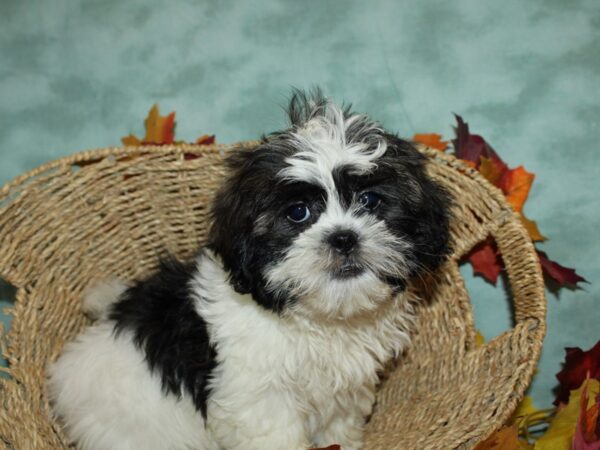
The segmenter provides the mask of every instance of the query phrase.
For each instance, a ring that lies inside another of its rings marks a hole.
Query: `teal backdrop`
[[[120,137],[132,133],[143,135],[143,119],[153,103],[159,103],[163,112],[177,111],[177,137],[190,141],[204,133],[214,133],[221,143],[250,139],[285,125],[282,109],[292,87],[320,86],[334,99],[347,101],[407,138],[418,132],[436,132],[452,137],[453,112],[463,115],[475,132],[484,136],[511,166],[523,165],[537,176],[525,210],[550,240],[541,246],[552,258],[579,271],[590,282],[581,289],[548,296],[548,333],[538,374],[531,390],[538,407],[550,406],[555,378],[566,346],[591,347],[599,338],[600,267],[598,237],[600,206],[600,2],[555,0],[455,1],[329,1],[267,0],[263,1],[103,0],[0,0],[0,184],[47,161],[82,150],[120,144]],[[510,311],[502,286],[493,287],[472,276],[469,265],[462,268],[473,299],[477,325],[488,339],[511,326]],[[14,291],[7,284],[0,287],[1,304],[9,307]],[[10,318],[3,314],[2,319],[8,327]]]

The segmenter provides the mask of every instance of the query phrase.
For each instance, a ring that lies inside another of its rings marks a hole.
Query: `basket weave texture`
[[[155,268],[160,256],[170,253],[187,260],[206,236],[208,206],[224,174],[223,156],[232,146],[113,147],[81,153],[43,166],[14,180],[0,190],[0,276],[18,288],[11,329],[5,338],[3,351],[9,363],[8,376],[0,378],[0,444],[10,449],[54,449],[69,448],[61,426],[52,419],[46,393],[44,373],[48,362],[57,358],[64,344],[90,323],[80,311],[81,292],[93,282],[113,276],[128,279],[139,278]],[[428,158],[428,172],[455,196],[451,226],[453,253],[441,270],[437,287],[425,293],[411,287],[424,300],[417,304],[418,317],[413,332],[413,345],[381,385],[365,437],[365,450],[416,449],[469,449],[507,421],[530,382],[540,354],[545,328],[545,300],[542,276],[534,249],[523,227],[500,192],[459,160],[432,149],[420,148]],[[494,236],[504,261],[514,305],[514,327],[482,346],[476,344],[472,308],[457,264],[463,255],[489,235]]]

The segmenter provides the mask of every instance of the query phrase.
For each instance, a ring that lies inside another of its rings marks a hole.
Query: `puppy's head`
[[[298,310],[326,316],[348,317],[365,310],[371,310],[403,288],[411,278],[436,269],[448,252],[448,198],[444,190],[428,177],[424,169],[424,158],[407,142],[387,132],[366,117],[338,107],[317,92],[309,96],[297,91],[290,101],[289,113],[292,124],[289,129],[266,136],[256,150],[236,150],[227,160],[231,172],[213,205],[213,224],[209,237],[209,245],[222,259],[236,292],[251,294],[258,303],[277,312]]]

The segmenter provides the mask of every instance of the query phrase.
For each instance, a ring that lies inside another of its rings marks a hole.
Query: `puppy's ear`
[[[433,271],[439,267],[450,253],[449,238],[450,207],[452,203],[451,197],[447,190],[428,175],[426,169],[427,159],[410,143],[392,135],[386,135],[386,140],[388,144],[388,157],[392,156],[398,169],[400,178],[407,178],[407,193],[404,204],[409,221],[408,225],[404,231],[408,233],[414,245],[413,251],[417,265],[414,271],[415,273],[423,270]]]
[[[252,231],[252,211],[255,195],[249,171],[251,170],[252,150],[239,149],[232,152],[226,159],[226,164],[229,170],[229,175],[215,197],[211,210],[212,222],[208,238],[208,247],[221,257],[225,269],[231,273],[231,283],[236,291],[243,294],[251,292],[253,283],[251,267],[249,267],[253,258],[253,246],[251,241]]]
[[[451,198],[448,192],[440,185],[425,175],[421,182],[423,197],[420,207],[419,215],[421,219],[417,224],[415,231],[415,235],[416,245],[414,250],[418,261],[430,271],[437,269],[444,261],[450,252],[449,239],[449,209],[451,202]]]

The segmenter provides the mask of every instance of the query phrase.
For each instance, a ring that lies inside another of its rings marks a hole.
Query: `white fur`
[[[208,322],[211,339],[217,343],[218,366],[212,383],[212,393],[208,405],[208,427],[214,439],[225,449],[286,449],[297,450],[339,443],[345,450],[360,449],[364,419],[371,411],[378,372],[384,362],[399,354],[409,344],[408,329],[412,322],[411,305],[404,296],[380,305],[376,309],[349,320],[325,319],[318,321],[303,314],[304,310],[292,310],[280,316],[257,305],[251,297],[234,292],[227,281],[227,276],[216,259],[209,256],[200,261],[199,272],[194,286],[199,314]]]
[[[358,215],[354,207],[344,211],[337,201],[330,201],[316,223],[297,237],[282,260],[267,269],[265,275],[269,288],[282,292],[287,292],[303,299],[295,307],[302,308],[309,308],[315,313],[331,317],[346,318],[352,315],[373,309],[392,295],[391,287],[381,279],[381,274],[405,278],[411,267],[404,255],[410,247],[409,243],[395,236],[387,230],[386,224],[370,215]],[[337,229],[344,229],[353,231],[358,235],[360,260],[367,268],[363,274],[350,279],[334,279],[330,274],[336,263],[336,253],[328,246],[323,244],[324,238]]]
[[[54,412],[62,419],[67,433],[71,440],[77,443],[77,449],[96,450],[111,449],[115,450],[214,449],[206,435],[201,418],[190,399],[184,397],[179,401],[174,395],[163,395],[159,377],[150,373],[143,355],[134,345],[130,333],[124,332],[117,337],[113,335],[114,322],[103,321],[90,327],[73,342],[67,344],[60,358],[48,369],[48,389]]]
[[[113,334],[114,322],[102,321],[90,327],[72,343],[67,344],[60,358],[48,369],[48,387],[53,409],[66,425],[67,433],[80,449],[157,449],[298,450],[338,443],[346,450],[360,449],[364,419],[371,411],[378,372],[384,362],[399,354],[409,343],[408,330],[412,322],[411,304],[403,295],[390,302],[378,303],[378,308],[348,320],[328,319],[317,321],[295,310],[280,316],[261,307],[248,295],[237,294],[228,283],[228,276],[217,259],[207,252],[198,258],[198,271],[192,285],[197,311],[208,322],[211,341],[216,343],[218,363],[211,385],[206,428],[201,415],[183,391],[181,399],[162,393],[159,377],[150,373],[143,355],[135,346],[129,333]]]
[[[324,115],[312,118],[300,128],[291,134],[296,147],[301,149],[285,161],[290,165],[279,174],[284,178],[316,183],[324,187],[330,200],[337,197],[335,186],[332,173],[336,168],[343,166],[350,166],[353,173],[368,173],[377,167],[374,160],[382,156],[387,150],[387,145],[384,139],[380,139],[376,148],[371,150],[365,142],[347,142],[347,131],[350,126],[365,122],[363,133],[382,131],[372,122],[365,120],[365,116],[355,115],[345,118],[342,110],[335,104],[329,102],[325,105]]]

